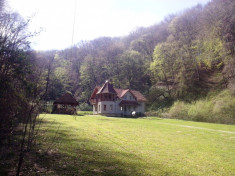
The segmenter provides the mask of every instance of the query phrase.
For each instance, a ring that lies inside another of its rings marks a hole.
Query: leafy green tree
[[[140,53],[136,51],[130,50],[131,51],[126,51],[121,55],[120,60],[121,61],[120,64],[121,77],[123,78],[121,85],[122,87],[127,88],[133,89],[140,90],[143,88],[145,82],[141,82],[144,80],[140,80],[143,78],[144,68],[144,61]]]
[[[159,84],[159,86],[163,88],[170,98],[174,96],[174,91],[176,86],[178,74],[177,70],[179,69],[178,56],[173,44],[171,43],[165,42],[167,43],[163,43],[156,46],[154,52],[154,60],[151,65],[150,69],[152,72],[152,79],[155,84]]]
[[[96,63],[95,64],[95,59],[91,56],[87,56],[85,59],[84,63],[82,64],[80,69],[81,81],[81,91],[80,100],[83,102],[88,102],[89,100],[89,98],[94,88],[94,87],[99,85],[97,73],[96,75],[97,71],[98,73],[97,68],[98,70]]]

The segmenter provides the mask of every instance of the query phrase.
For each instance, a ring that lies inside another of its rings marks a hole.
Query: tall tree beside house
[[[17,157],[12,164],[13,167],[17,166],[15,174],[20,176],[20,173],[25,153],[30,151],[35,138],[35,130],[36,120],[39,112],[40,102],[46,95],[45,87],[49,81],[42,75],[48,67],[38,67],[44,64],[38,62],[36,53],[31,50],[29,46],[29,39],[37,33],[28,33],[27,28],[30,20],[25,20],[18,14],[5,12],[1,5],[0,14],[0,89],[0,145],[0,174],[5,169],[13,169],[11,168],[6,168],[9,155]],[[47,79],[50,74],[47,74]]]
[[[144,64],[143,59],[140,53],[136,51],[131,50],[123,53],[120,58],[120,69],[121,77],[125,79],[122,79],[121,84],[122,87],[137,89],[139,90],[141,88],[142,84],[140,81],[141,78],[144,72],[143,70],[144,68]]]
[[[23,21],[21,17],[17,14],[1,13],[0,20],[0,85],[1,83],[0,92],[0,108],[1,120],[0,126],[1,142],[5,141],[1,138],[4,138],[11,134],[14,129],[15,125],[17,125],[19,120],[23,118],[21,112],[23,113],[24,106],[23,104],[27,105],[28,104],[26,100],[29,96],[31,89],[31,85],[27,79],[29,75],[31,64],[31,58],[29,54],[24,50],[28,48],[28,43],[26,39],[30,37],[30,35],[25,34],[25,29],[27,25],[27,22]],[[22,103],[22,106],[19,105]]]
[[[89,96],[92,92],[93,86],[94,88],[97,84],[98,85],[97,73],[96,68],[97,70],[97,65],[96,65],[93,57],[91,56],[87,56],[85,60],[85,61],[80,68],[81,80],[81,86],[82,94],[80,96],[80,100],[87,103],[89,99]]]

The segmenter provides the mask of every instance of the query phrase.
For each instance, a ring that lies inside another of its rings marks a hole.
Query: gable
[[[125,91],[124,90],[123,96],[122,94],[121,98],[127,100],[133,100],[131,101],[136,100],[137,100],[137,99],[133,93],[129,90]]]
[[[140,92],[135,90],[131,90],[131,91],[133,94],[137,99],[137,101],[139,101],[144,102],[148,100],[144,97],[144,95],[140,93]]]
[[[90,98],[90,102],[92,102],[93,99],[96,99],[96,95],[98,94],[105,93],[109,93],[116,94],[118,98],[123,99],[124,96],[126,101],[127,100],[142,102],[148,101],[147,100],[140,92],[135,90],[125,89],[113,88],[112,84],[110,84],[107,80],[104,85],[101,87],[95,87],[92,94]]]
[[[105,93],[109,93],[116,94],[116,91],[114,89],[112,84],[110,84],[108,80],[107,80],[103,86],[98,90],[97,94]]]
[[[122,97],[126,95],[129,96],[131,95],[136,98],[136,101],[143,102],[147,101],[147,100],[144,96],[144,95],[139,92],[140,91],[125,89],[120,89],[114,88],[117,93],[117,95],[120,99],[124,98]]]

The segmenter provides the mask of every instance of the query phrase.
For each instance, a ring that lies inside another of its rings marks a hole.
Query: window
[[[107,95],[105,95],[105,100],[107,100]]]
[[[130,96],[130,100],[132,100],[132,96]]]
[[[104,111],[106,111],[106,105],[104,105]]]
[[[95,105],[95,111],[97,111],[97,105]]]
[[[100,110],[100,104],[99,106],[99,112]]]
[[[110,110],[113,111],[113,105],[110,105]]]
[[[109,100],[111,100],[111,95],[109,95]]]

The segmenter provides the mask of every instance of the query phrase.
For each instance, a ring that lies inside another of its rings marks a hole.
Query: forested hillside
[[[194,103],[200,100],[209,98],[212,103],[222,107],[221,111],[229,108],[229,112],[233,112],[233,98],[235,86],[235,61],[234,57],[235,29],[235,2],[232,0],[213,0],[204,6],[199,5],[175,14],[169,15],[161,22],[152,26],[144,28],[139,28],[132,32],[128,36],[112,38],[108,37],[103,37],[90,41],[83,41],[72,47],[64,50],[46,51],[32,51],[29,47],[29,38],[36,34],[27,33],[27,26],[30,21],[25,21],[17,14],[12,14],[6,13],[2,9],[1,18],[2,21],[1,26],[1,79],[3,103],[2,108],[4,113],[17,112],[23,107],[15,106],[11,106],[11,103],[16,105],[16,100],[22,101],[26,104],[32,99],[38,102],[42,100],[47,101],[53,101],[68,91],[72,93],[80,101],[80,110],[87,110],[92,109],[88,101],[92,91],[96,85],[101,85],[108,79],[118,88],[129,88],[137,90],[144,94],[148,100],[147,105],[147,111],[154,112],[164,112],[175,103],[179,112],[183,112],[179,103],[184,107],[186,103]],[[226,95],[232,98],[226,106],[220,106],[228,100],[211,100],[218,95],[224,90]],[[186,108],[188,113],[176,116],[176,110],[171,110],[175,115],[166,115],[172,117],[189,116],[189,109]],[[234,114],[230,113],[229,118],[233,118]],[[210,111],[216,107],[210,107]],[[18,35],[14,35],[16,30]]]
[[[53,100],[62,94],[66,91],[71,91],[82,103],[81,108],[89,109],[87,103],[90,96],[91,92],[96,85],[101,85],[107,79],[111,80],[115,87],[129,88],[138,90],[145,94],[148,99],[148,110],[156,110],[170,105],[176,100],[182,100],[187,102],[191,102],[205,96],[212,91],[218,91],[229,88],[230,90],[234,90],[234,68],[235,62],[234,58],[235,26],[235,2],[232,0],[214,0],[204,6],[198,5],[180,13],[167,16],[161,23],[145,28],[138,28],[127,36],[116,38],[103,37],[90,41],[81,42],[72,48],[61,51],[54,51],[37,53],[38,57],[47,57],[51,62],[51,76],[47,100]]]
[[[24,159],[27,155],[36,145],[36,139],[41,122],[37,120],[38,114],[45,111],[44,102],[53,101],[69,90],[79,101],[81,110],[90,110],[89,98],[95,86],[103,84],[108,78],[116,88],[128,88],[137,90],[144,94],[148,100],[146,108],[148,115],[155,115],[170,118],[174,118],[198,121],[203,121],[220,123],[235,124],[235,12],[235,0],[212,0],[204,6],[199,5],[175,14],[167,16],[162,22],[146,28],[139,28],[132,32],[128,36],[115,38],[103,37],[90,41],[84,41],[64,50],[46,51],[35,51],[30,48],[30,38],[39,34],[28,32],[29,22],[34,19],[24,20],[19,14],[6,11],[4,0],[0,0],[0,175],[5,175],[14,168],[16,175],[20,175]]]

